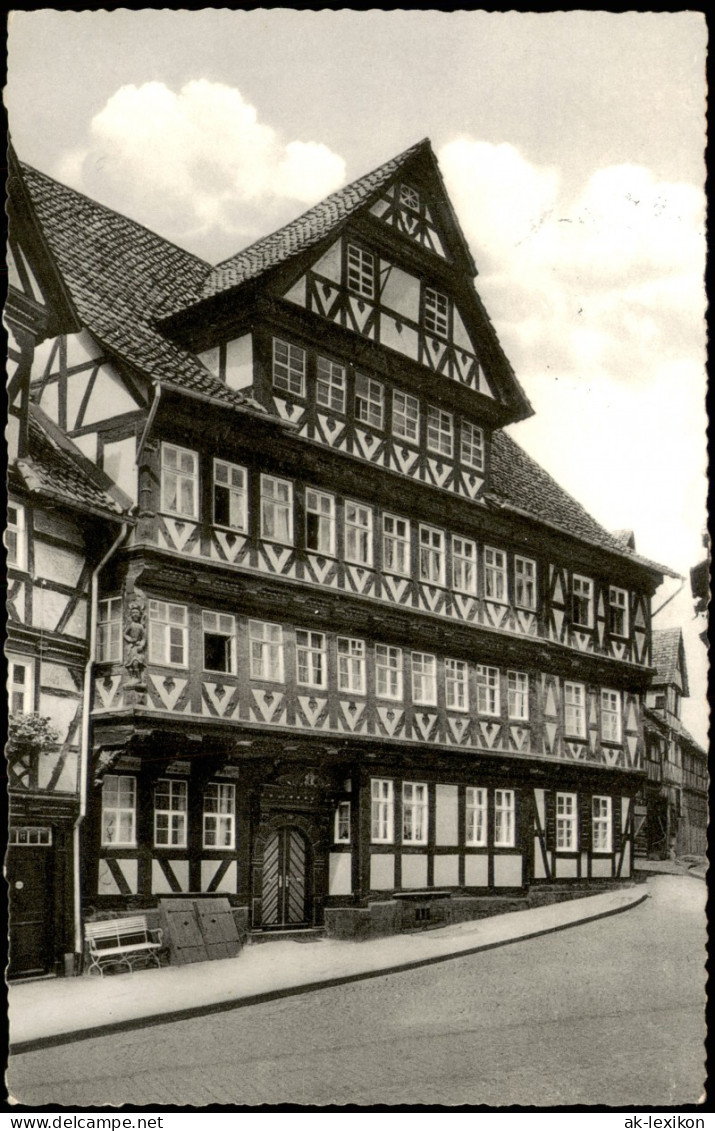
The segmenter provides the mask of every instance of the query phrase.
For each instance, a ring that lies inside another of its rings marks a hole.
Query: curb
[[[631,903],[594,914],[584,918],[542,929],[512,938],[482,944],[454,953],[430,957],[354,974],[348,974],[233,999],[190,1007],[170,1012],[129,1019],[65,1033],[55,1034],[10,1044],[8,1048],[9,1055],[17,1055],[130,1030],[156,1026],[216,1013],[220,1013],[360,981],[408,971],[464,957],[565,930],[629,911],[649,898],[647,892]]]

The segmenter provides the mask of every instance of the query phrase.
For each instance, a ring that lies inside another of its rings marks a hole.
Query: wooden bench
[[[162,945],[163,931],[159,928],[148,928],[146,919],[144,915],[86,923],[85,928],[85,938],[87,942],[90,961],[88,973],[98,972],[103,977],[104,966],[117,965],[125,965],[132,972],[134,961],[147,958],[161,965],[159,954]]]

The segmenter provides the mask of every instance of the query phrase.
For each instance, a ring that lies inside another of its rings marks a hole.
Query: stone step
[[[323,927],[307,927],[303,928],[279,928],[272,930],[264,930],[258,929],[249,931],[248,938],[248,944],[263,943],[278,941],[312,942],[324,937],[325,931]]]

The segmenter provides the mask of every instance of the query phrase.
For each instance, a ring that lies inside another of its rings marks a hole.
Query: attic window
[[[347,247],[347,283],[349,290],[366,298],[375,298],[375,257],[370,253],[352,244]]]
[[[449,305],[447,296],[430,288],[426,288],[424,298],[424,322],[426,330],[446,337],[448,333],[448,323]]]
[[[400,200],[401,204],[414,211],[418,211],[420,203],[419,193],[409,185],[403,184],[400,189]]]

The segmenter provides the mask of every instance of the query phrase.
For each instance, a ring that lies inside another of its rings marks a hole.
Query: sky
[[[684,575],[705,555],[701,539],[706,524],[704,190],[706,24],[702,13],[508,12],[225,10],[59,11],[44,9],[10,14],[6,99],[12,137],[21,159],[149,227],[212,262],[219,262],[294,217],[324,196],[428,136],[480,273],[475,283],[536,416],[510,430],[516,439],[608,529],[634,529],[638,551]],[[683,626],[691,688],[682,719],[700,742],[707,744],[706,659],[688,583],[654,621],[655,627]],[[654,610],[679,588],[671,580],[655,598]]]

